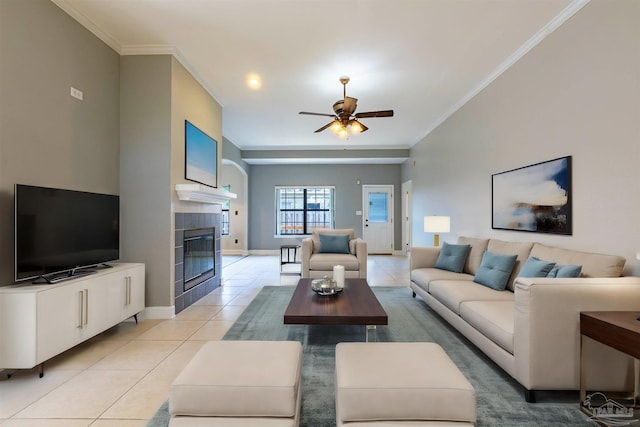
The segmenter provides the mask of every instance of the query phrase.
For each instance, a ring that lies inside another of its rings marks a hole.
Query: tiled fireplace
[[[177,314],[221,285],[221,243],[220,239],[221,213],[175,213],[175,313]]]

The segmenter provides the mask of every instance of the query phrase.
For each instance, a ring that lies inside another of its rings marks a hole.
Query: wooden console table
[[[586,398],[586,387],[584,355],[584,339],[587,337],[634,357],[634,379],[633,406],[637,408],[640,401],[640,319],[640,311],[600,311],[596,312],[580,312],[580,331],[581,335],[580,346],[580,406],[582,411],[592,416],[582,405]]]

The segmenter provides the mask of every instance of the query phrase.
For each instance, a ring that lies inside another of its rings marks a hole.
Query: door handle
[[[77,327],[80,329],[84,328],[83,327],[84,311],[84,291],[80,290],[79,293],[79,323]]]

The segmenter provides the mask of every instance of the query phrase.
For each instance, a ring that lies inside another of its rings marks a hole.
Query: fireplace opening
[[[185,229],[184,234],[183,248],[184,254],[183,264],[184,268],[184,289],[185,291],[201,283],[210,278],[215,276],[215,265],[214,261],[215,251],[215,228]]]

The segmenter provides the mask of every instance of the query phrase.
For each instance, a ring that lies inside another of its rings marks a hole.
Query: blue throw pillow
[[[581,272],[582,266],[578,265],[567,265],[563,266],[561,265],[557,265],[548,273],[547,277],[560,278],[578,278]]]
[[[444,242],[435,265],[435,268],[446,270],[458,273],[462,272],[466,260],[470,250],[470,245],[455,245]]]
[[[536,277],[547,277],[550,272],[555,266],[555,262],[549,262],[538,259],[534,257],[529,257],[521,269],[518,275],[520,277],[527,277],[531,278]]]
[[[320,246],[318,252],[321,253],[349,253],[349,235],[343,234],[319,234]]]
[[[483,255],[481,263],[475,276],[473,281],[499,291],[504,291],[515,264],[518,255],[507,255],[497,254],[487,251]]]

